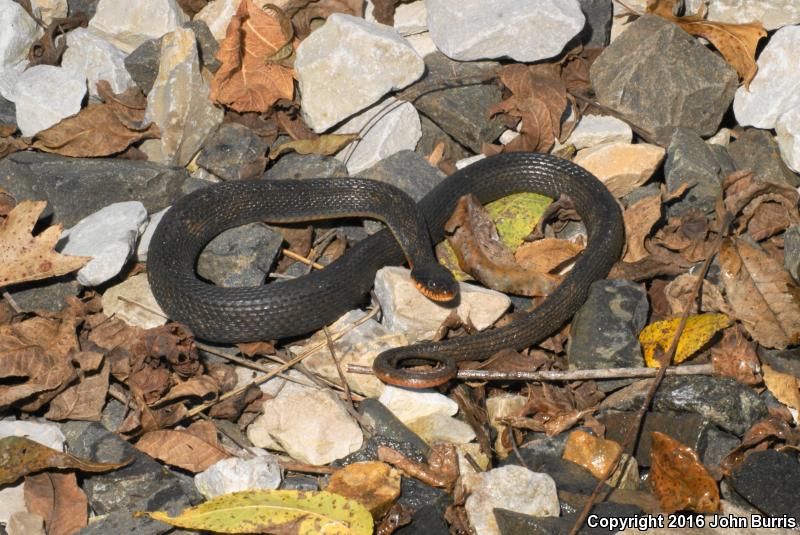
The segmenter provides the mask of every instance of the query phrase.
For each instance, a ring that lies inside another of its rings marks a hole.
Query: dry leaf
[[[694,288],[698,276],[687,273],[683,273],[668,283],[664,290],[664,295],[669,305],[669,316],[681,316],[687,304],[694,305]],[[718,286],[709,281],[704,281],[701,286],[702,290],[699,312],[719,312],[729,315],[733,315]]]
[[[549,238],[543,238],[535,241],[522,244],[514,254],[516,262],[523,268],[534,272],[545,273],[557,272],[570,263],[582,252],[585,246],[565,239]]]
[[[40,515],[44,520],[47,535],[72,535],[88,525],[88,501],[86,495],[78,486],[75,473],[60,473],[54,472],[26,476],[24,486],[25,506],[29,512]]]
[[[720,467],[727,476],[742,462],[750,451],[760,451],[770,447],[774,447],[775,443],[781,442],[789,446],[798,446],[800,442],[800,431],[786,422],[773,417],[769,417],[754,424],[745,434],[740,445],[728,454],[720,463]]]
[[[53,249],[59,238],[62,230],[60,225],[51,226],[34,237],[31,233],[39,217],[46,205],[46,201],[22,201],[10,212],[0,227],[0,256],[3,260],[0,270],[0,287],[18,283],[38,280],[66,274],[82,268],[91,258],[87,257],[67,256],[56,253]]]
[[[778,372],[774,370],[767,364],[763,364],[762,367],[764,382],[771,393],[782,403],[794,409],[800,410],[800,383],[796,377],[790,374]]]
[[[721,276],[726,289],[727,298],[736,318],[753,338],[763,346],[782,349],[800,342],[800,291],[781,263],[758,246],[743,238],[724,239],[720,250],[719,261],[722,268]]]
[[[650,482],[654,493],[658,498],[665,513],[686,510],[702,513],[715,513],[719,508],[719,493],[716,482],[700,461],[697,455],[692,449],[663,433],[652,432],[652,440]]]
[[[18,151],[26,149],[29,145],[19,138],[0,137],[0,160],[11,154]]]
[[[159,407],[173,401],[185,398],[191,398],[201,400],[210,397],[215,397],[220,391],[220,385],[215,379],[207,375],[199,375],[180,382],[174,386],[162,397],[155,402],[151,404],[151,407]]]
[[[394,465],[408,476],[416,478],[430,486],[447,489],[452,488],[459,475],[458,458],[455,446],[449,443],[438,443],[433,446],[426,465],[422,465],[411,460],[392,448],[385,446],[379,446],[377,452],[378,460]]]
[[[688,317],[684,329],[681,334],[673,361],[674,365],[682,362],[704,347],[718,331],[730,325],[732,320],[724,314],[707,313]],[[639,340],[642,346],[645,361],[648,367],[659,367],[660,363],[656,354],[658,349],[666,353],[670,347],[680,321],[680,317],[651,323],[639,333]]]
[[[213,423],[206,421],[201,421],[194,424],[187,430],[161,430],[151,431],[143,435],[135,445],[137,449],[170,465],[178,467],[194,473],[202,472],[215,463],[231,456],[223,448],[216,436],[216,430]],[[210,433],[201,426],[211,426],[212,432]]]
[[[654,225],[661,217],[661,210],[662,202],[660,194],[643,198],[635,202],[624,211],[623,216],[627,249],[622,261],[630,263],[637,262],[650,255],[645,246],[645,241]]]
[[[598,479],[602,478],[613,464],[616,459],[622,452],[620,444],[614,441],[596,437],[582,430],[575,430],[569,434],[564,449],[562,457],[587,469]]]
[[[753,386],[762,382],[759,374],[760,364],[755,350],[753,346],[740,331],[738,327],[725,331],[722,341],[714,346],[711,350],[712,357],[711,361],[716,375],[730,377],[743,384]]]
[[[293,99],[293,83],[292,70],[270,60],[291,44],[293,31],[290,23],[279,9],[269,4],[263,11],[251,0],[243,0],[231,20],[216,57],[222,64],[216,73],[211,85],[211,100],[241,112],[265,112],[279,99]]]
[[[283,7],[284,12],[291,18],[297,37],[301,40],[308,36],[311,31],[333,13],[344,13],[359,18],[363,18],[364,12],[364,0],[289,0]]]
[[[351,463],[334,473],[324,490],[354,500],[367,508],[375,519],[379,519],[389,510],[400,494],[401,473],[385,463],[378,461]]]
[[[286,151],[293,151],[305,155],[307,154],[332,155],[338,152],[351,142],[359,138],[359,134],[327,134],[321,135],[314,139],[305,139],[286,142],[270,150],[269,159],[273,160],[277,158]]]
[[[45,417],[53,421],[72,420],[100,421],[102,410],[105,405],[109,384],[109,378],[110,366],[107,361],[103,360],[101,368],[93,371],[81,366],[82,376],[79,382],[68,387],[50,401]],[[103,355],[99,353],[94,353],[102,359]],[[73,360],[80,357],[74,355]]]

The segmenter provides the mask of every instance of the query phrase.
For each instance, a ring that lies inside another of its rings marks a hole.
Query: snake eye
[[[418,290],[421,293],[430,299],[443,302],[450,301],[455,298],[458,292],[458,285],[451,272],[439,264],[431,264],[430,266],[416,267],[412,270],[411,276]]]

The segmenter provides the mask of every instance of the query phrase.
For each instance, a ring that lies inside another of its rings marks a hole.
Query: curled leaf
[[[353,134],[327,134],[321,135],[313,139],[302,139],[290,141],[282,144],[271,150],[269,157],[272,161],[285,152],[289,151],[293,151],[304,155],[309,154],[332,155],[338,152],[354,140],[358,139],[359,135],[355,133]]]
[[[720,497],[716,481],[708,472],[692,449],[685,445],[660,432],[652,432],[652,439],[650,480],[653,491],[659,499],[664,512],[669,513],[680,510],[687,510],[702,513],[715,513],[719,508]]]
[[[674,360],[675,364],[682,362],[698,351],[709,342],[715,333],[731,324],[731,319],[725,314],[708,313],[689,317],[679,340]],[[657,348],[665,352],[669,349],[680,322],[680,318],[658,321],[645,327],[638,336],[642,347],[646,364],[650,367],[659,367],[659,361],[656,355]]]

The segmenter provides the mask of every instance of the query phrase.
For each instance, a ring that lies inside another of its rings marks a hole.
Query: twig
[[[312,261],[307,258],[292,251],[285,248],[281,251],[284,255],[292,259],[311,266],[316,269],[323,269],[324,267],[323,265]]]
[[[513,426],[506,422],[505,424],[514,455],[523,467],[529,469],[527,463],[521,455],[515,439]]]
[[[334,343],[328,330],[327,326],[323,326],[323,330],[328,348],[330,354],[335,366],[344,390],[346,397],[351,409],[355,410],[355,408],[351,392],[343,371],[342,372],[341,364],[335,352]]]
[[[629,378],[639,378],[656,377],[660,369],[638,367],[634,368],[599,369],[562,371],[542,371],[534,372],[514,371],[458,370],[456,377],[459,379],[493,381],[538,381],[545,382],[591,380],[609,380]],[[701,364],[670,367],[665,368],[667,375],[674,376],[701,375],[713,375],[713,368],[712,364]],[[350,364],[346,367],[349,373],[372,374],[372,367]]]
[[[18,305],[9,292],[3,289],[2,295],[4,299],[8,302],[16,314],[21,314],[23,311]]]

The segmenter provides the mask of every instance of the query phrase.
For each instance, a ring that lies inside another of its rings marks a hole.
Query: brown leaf
[[[702,513],[715,513],[719,508],[719,493],[716,482],[700,461],[696,453],[689,447],[660,432],[652,432],[652,439],[650,483],[654,493],[658,497],[664,512],[669,513],[681,510],[687,510]]]
[[[177,0],[178,4],[184,12],[191,17],[195,15],[204,8],[207,4],[209,0]]]
[[[670,307],[669,316],[680,316],[688,304],[694,305],[694,289],[697,279],[695,275],[684,273],[668,283],[665,289],[665,296]],[[734,315],[721,293],[719,288],[711,282],[705,280],[701,286],[702,290],[699,312],[721,312],[729,316]]]
[[[0,137],[0,160],[11,154],[18,151],[23,150],[29,147],[29,144],[25,142],[20,138]]]
[[[376,21],[387,26],[394,26],[394,17],[396,8],[401,2],[401,0],[373,0],[373,7],[374,5],[373,15]]]
[[[386,446],[378,446],[377,456],[379,460],[393,465],[406,474],[434,487],[447,489],[451,489],[459,475],[458,460],[457,453],[454,445],[449,443],[438,443],[432,446],[432,450],[429,456],[427,465],[422,465],[410,460],[395,450]]]
[[[79,382],[70,386],[60,393],[50,401],[45,417],[53,421],[73,420],[100,421],[109,386],[109,380],[110,364],[103,359],[100,369],[90,370],[81,365],[82,375]],[[99,353],[94,353],[102,359],[103,355]],[[74,355],[73,359],[80,358]]]
[[[215,463],[231,456],[222,447],[216,437],[216,431],[213,423],[206,421],[194,423],[188,430],[161,430],[151,431],[143,435],[135,445],[137,449],[170,465],[184,469],[194,473],[202,472]],[[211,425],[213,435],[205,429],[200,429]],[[192,434],[191,428],[197,426],[202,423]]]
[[[220,386],[215,379],[207,375],[200,375],[178,383],[174,386],[162,397],[150,405],[156,409],[173,401],[185,398],[191,398],[201,400],[208,397],[214,398],[220,392]]]
[[[774,417],[770,417],[754,424],[745,434],[740,445],[733,450],[719,463],[724,473],[728,474],[745,459],[748,453],[752,451],[761,451],[780,442],[790,446],[797,446],[800,442],[800,431],[785,422]]]
[[[380,461],[370,461],[353,463],[334,473],[324,490],[349,498],[361,504],[369,510],[373,517],[377,519],[383,517],[400,495],[401,476],[399,471]]]
[[[769,365],[763,363],[762,368],[764,383],[772,394],[783,404],[795,409],[800,409],[800,382],[795,376],[786,373],[782,373],[772,369]]]
[[[351,142],[359,138],[359,133],[353,134],[327,134],[321,135],[314,139],[298,140],[286,142],[270,150],[269,159],[274,160],[286,151],[293,151],[303,155],[312,154],[316,154],[329,156],[338,152]]]
[[[269,342],[261,341],[255,341],[257,342],[241,343],[237,343],[236,346],[245,356],[250,357],[258,355],[276,355],[276,350],[275,345]]]
[[[100,473],[118,469],[129,464],[131,460],[120,463],[103,463],[84,459],[52,449],[27,438],[13,436],[0,439],[0,485],[7,485],[15,482],[24,476],[49,469],[72,470],[93,473]]]
[[[280,51],[291,44],[293,31],[288,20],[278,8],[268,5],[263,11],[251,0],[243,0],[231,20],[216,57],[222,63],[211,84],[211,100],[241,112],[262,112],[267,110],[279,99],[293,99],[293,79],[291,69],[269,61]]]
[[[291,18],[298,38],[303,39],[308,36],[313,29],[334,13],[344,13],[355,17],[362,18],[364,13],[363,8],[364,4],[363,0],[290,0],[283,8],[285,13]]]
[[[727,298],[735,316],[751,336],[763,346],[782,349],[800,342],[800,291],[784,267],[757,245],[741,238],[731,238],[723,241],[719,257],[719,261],[722,268],[722,279],[726,289]]]
[[[743,384],[754,386],[761,382],[759,371],[760,366],[757,355],[752,343],[747,340],[738,328],[727,329],[724,333],[722,341],[711,348],[711,361],[716,375],[730,377]]]
[[[637,262],[650,255],[645,246],[645,241],[654,225],[661,218],[662,206],[661,195],[653,195],[641,199],[635,202],[624,211],[623,216],[627,249],[622,261],[630,263]]]
[[[47,535],[70,535],[77,532],[88,525],[88,501],[86,495],[79,487],[74,473],[60,473],[54,472],[26,476],[24,487],[25,506],[29,512],[40,515],[44,520]]]
[[[518,247],[514,255],[517,263],[524,269],[541,273],[551,273],[565,267],[577,257],[584,249],[586,245],[580,245],[566,239],[548,238],[543,238],[535,241],[524,243]]]
[[[763,181],[756,181],[752,172],[737,172],[726,177],[723,182],[725,197],[725,207],[727,211],[735,216],[741,214],[734,222],[734,230],[740,233],[747,227],[752,238],[759,241],[792,225],[800,223],[800,214],[796,208],[800,200],[800,193],[788,184]]]
[[[0,287],[58,276],[80,269],[92,258],[88,257],[67,256],[56,253],[53,249],[61,235],[61,226],[55,224],[34,237],[31,233],[39,217],[46,205],[46,201],[22,201],[10,212],[0,227],[0,256],[3,260],[0,270]]]

